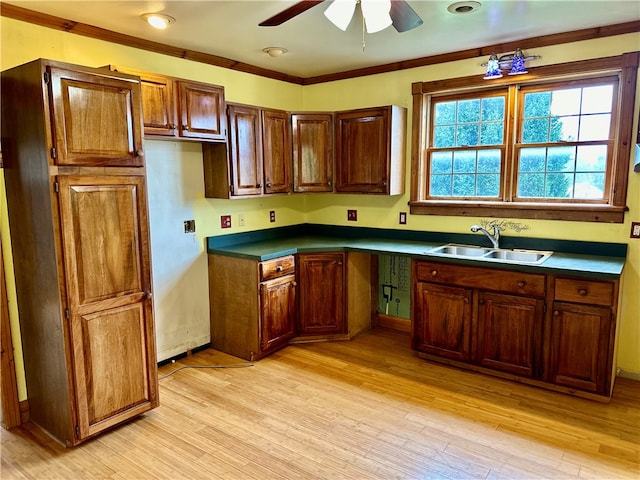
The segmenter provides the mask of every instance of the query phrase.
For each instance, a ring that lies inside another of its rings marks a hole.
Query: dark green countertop
[[[450,263],[543,273],[583,275],[600,278],[618,279],[622,273],[626,258],[626,244],[616,244],[569,242],[554,241],[556,246],[564,246],[566,251],[549,248],[552,244],[547,240],[539,240],[540,248],[532,247],[531,240],[523,242],[524,246],[513,245],[511,240],[504,241],[504,248],[522,248],[554,251],[553,255],[538,265],[522,263],[504,262],[479,258],[459,258],[429,253],[432,248],[448,243],[460,243],[485,246],[483,242],[487,238],[476,235],[470,235],[466,239],[464,234],[441,234],[415,240],[404,238],[383,238],[378,229],[357,229],[359,234],[375,233],[370,236],[353,235],[351,231],[346,231],[347,235],[341,235],[348,227],[327,229],[335,231],[336,235],[318,234],[307,235],[304,230],[286,228],[280,229],[207,238],[207,253],[239,257],[259,261],[264,261],[290,254],[333,251],[354,251],[373,254],[400,255],[423,260],[433,260]],[[316,229],[311,228],[312,233],[318,233]],[[592,254],[600,250],[603,254]],[[585,251],[589,254],[580,253]]]

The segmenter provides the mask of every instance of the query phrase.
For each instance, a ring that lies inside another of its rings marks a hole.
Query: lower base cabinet
[[[559,276],[414,260],[413,264],[412,347],[426,358],[578,395],[606,401],[611,395],[615,377],[614,350],[619,281]]]

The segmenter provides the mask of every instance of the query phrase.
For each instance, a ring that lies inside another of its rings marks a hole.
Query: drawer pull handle
[[[432,270],[431,273],[432,276],[435,277],[438,275],[438,271],[436,270]]]
[[[578,293],[579,293],[580,296],[586,296],[588,292],[587,291],[586,289],[579,289]]]
[[[517,286],[520,288],[522,288],[526,285],[526,281],[522,281],[522,280],[517,282]]]
[[[282,272],[283,271],[283,267],[280,265],[279,264],[276,268],[277,273],[278,272]]]

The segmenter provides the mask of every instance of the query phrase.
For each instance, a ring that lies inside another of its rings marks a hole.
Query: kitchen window
[[[536,68],[536,73],[518,77],[504,77],[492,82],[483,81],[482,76],[413,84],[413,107],[412,164],[411,214],[470,215],[614,222],[622,223],[625,211],[638,58],[638,52],[615,57]]]

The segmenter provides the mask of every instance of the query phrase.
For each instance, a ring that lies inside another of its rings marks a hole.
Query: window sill
[[[427,200],[409,202],[411,215],[477,216],[528,219],[555,220],[612,223],[624,223],[624,213],[629,209],[625,206],[619,206],[584,204],[515,203],[495,202],[474,203],[463,201],[454,201]]]

